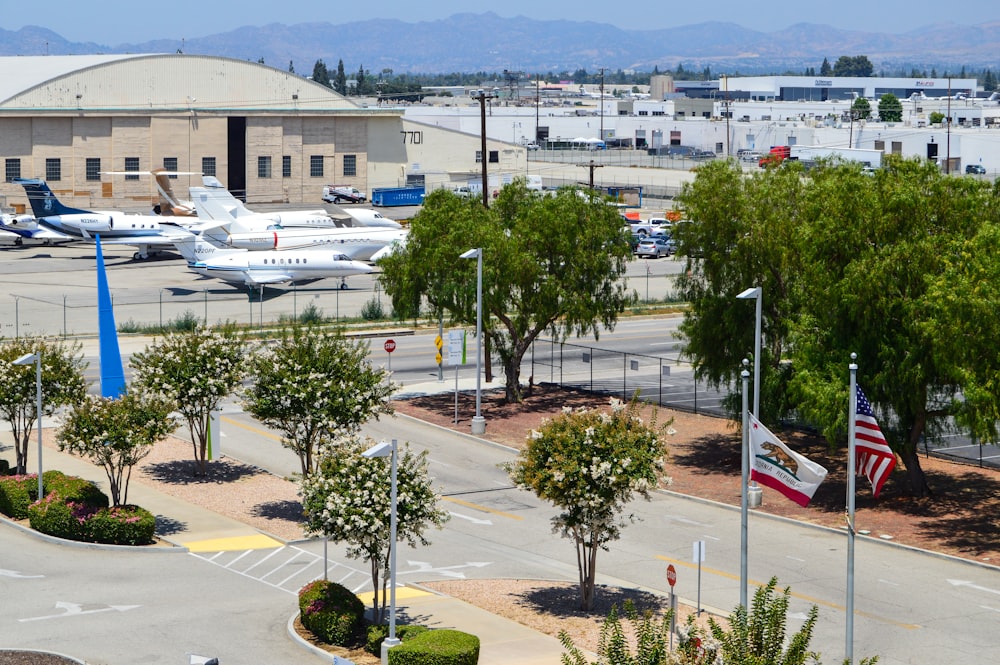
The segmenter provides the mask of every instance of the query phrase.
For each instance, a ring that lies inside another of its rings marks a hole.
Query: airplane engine
[[[278,249],[280,242],[278,234],[273,232],[265,232],[261,233],[255,233],[233,234],[229,235],[229,243],[232,247],[251,250],[265,250]]]

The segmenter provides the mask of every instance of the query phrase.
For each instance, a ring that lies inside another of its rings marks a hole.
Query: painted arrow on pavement
[[[24,622],[60,618],[113,611],[123,612],[141,607],[140,605],[110,606],[102,607],[88,610],[84,610],[82,605],[74,603],[64,602],[60,601],[55,604],[57,608],[64,610],[62,613],[37,617],[23,619],[19,619],[19,622]]]

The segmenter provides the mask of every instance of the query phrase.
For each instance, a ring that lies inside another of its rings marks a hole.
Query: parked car
[[[642,239],[638,244],[635,251],[636,257],[647,257],[656,258],[673,255],[674,248],[672,240],[662,236],[655,236]]]
[[[762,156],[759,152],[749,149],[739,149],[737,152],[737,158],[742,162],[746,162],[757,163]]]
[[[970,164],[965,167],[965,174],[986,174],[986,168],[980,164]]]
[[[540,149],[540,146],[536,143],[529,143],[525,146],[528,151],[535,151]]]

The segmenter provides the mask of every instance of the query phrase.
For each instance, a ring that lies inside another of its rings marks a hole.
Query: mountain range
[[[182,53],[231,57],[309,73],[318,59],[333,70],[341,59],[347,71],[383,72],[436,74],[513,71],[548,73],[607,70],[672,71],[680,64],[688,71],[710,68],[713,73],[750,74],[797,72],[809,67],[818,70],[825,57],[832,65],[841,55],[866,55],[879,73],[891,74],[912,69],[956,73],[963,67],[973,70],[997,67],[1000,50],[1000,21],[968,26],[941,22],[900,34],[843,30],[823,25],[803,23],[767,33],[724,22],[708,22],[655,30],[627,30],[603,23],[566,20],[544,21],[521,17],[505,18],[490,13],[459,13],[446,19],[413,23],[387,19],[334,24],[327,22],[250,26],[194,39],[167,39],[112,45],[72,42],[43,27],[27,26],[16,31],[0,30],[0,55],[55,55],[109,53]]]

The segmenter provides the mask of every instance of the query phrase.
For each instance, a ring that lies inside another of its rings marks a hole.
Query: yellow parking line
[[[431,595],[430,592],[415,588],[400,585],[396,587],[396,601]],[[374,592],[365,592],[356,594],[359,599],[366,605],[372,603]],[[387,588],[387,595],[391,592]]]
[[[207,552],[264,549],[283,547],[284,543],[262,534],[254,535],[228,537],[185,542],[180,543],[187,548],[192,552]]]
[[[520,516],[505,512],[496,510],[477,504],[465,501],[452,497],[442,497],[442,500],[458,504],[468,508],[490,514],[515,520],[523,520],[524,518]]]
[[[278,441],[282,441],[282,437],[271,432],[249,425],[242,423],[231,418],[222,415],[221,420],[225,422],[247,430]]]
[[[791,591],[791,596],[819,606],[825,606],[840,611],[846,611],[846,606],[815,598]],[[904,623],[869,613],[855,610],[855,614],[910,630],[919,629],[920,625]],[[701,566],[702,572],[738,581],[740,576],[707,567]],[[675,559],[657,554],[657,559],[692,569],[697,569],[697,564]],[[756,580],[748,579],[748,585],[763,587],[767,584]]]

